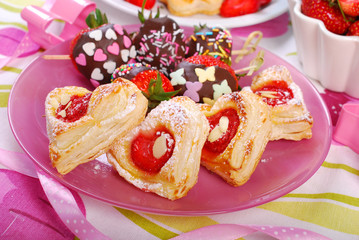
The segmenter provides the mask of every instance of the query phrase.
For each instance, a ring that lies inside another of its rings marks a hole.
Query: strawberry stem
[[[108,20],[106,14],[101,12],[100,10],[96,8],[96,10],[88,15],[86,19],[86,24],[87,24],[89,28],[95,28],[108,23]]]
[[[139,9],[138,13],[138,17],[141,23],[143,24],[146,20],[146,18],[144,16],[145,5],[147,0],[144,0],[142,4],[141,12]],[[157,7],[157,12],[154,18],[159,18],[160,14],[159,7]],[[151,9],[149,16],[148,20],[153,18],[152,14],[152,10]]]
[[[150,79],[150,82],[148,86],[148,91],[147,93],[142,91],[143,95],[148,99],[149,103],[149,105],[148,105],[150,109],[154,108],[162,101],[170,100],[171,98],[177,94],[180,90],[168,92],[165,92],[162,85],[162,78],[158,70],[157,72],[157,79]]]

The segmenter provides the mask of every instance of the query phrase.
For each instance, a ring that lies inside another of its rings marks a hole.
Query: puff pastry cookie
[[[188,16],[196,14],[199,14],[214,15],[219,13],[223,0],[162,0],[160,1],[166,4],[168,9],[171,14],[179,16]]]
[[[163,197],[173,200],[183,197],[194,186],[197,181],[200,164],[201,150],[206,140],[209,130],[209,125],[207,120],[194,101],[186,97],[181,96],[163,102],[150,112],[143,122],[122,138],[116,140],[108,152],[107,155],[108,160],[123,178],[137,187],[145,191],[155,193]]]
[[[251,91],[259,95],[267,104],[269,106],[272,124],[272,131],[270,140],[277,140],[281,139],[294,140],[310,139],[312,137],[312,133],[311,129],[313,124],[313,119],[310,113],[307,109],[304,101],[302,92],[298,85],[293,82],[290,72],[285,66],[280,66],[276,65],[262,71],[259,75],[255,76],[250,87]]]
[[[60,174],[66,174],[79,165],[94,159],[107,151],[112,143],[116,138],[121,137],[138,124],[144,119],[147,109],[148,102],[136,85],[127,80],[122,79],[114,83],[102,85],[95,89],[92,93],[84,88],[72,86],[53,89],[47,96],[45,104],[45,108],[47,127],[47,133],[50,141],[49,148],[50,156],[53,166],[56,167]]]
[[[258,96],[248,91],[241,91],[223,95],[216,101],[212,108],[208,105],[203,105],[201,109],[207,117],[209,121],[211,129],[207,140],[202,151],[202,155],[201,164],[211,171],[215,172],[230,184],[234,186],[240,186],[247,182],[254,171],[264,151],[270,136],[271,126],[268,107]]]

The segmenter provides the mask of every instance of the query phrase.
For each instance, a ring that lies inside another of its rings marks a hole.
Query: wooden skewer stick
[[[42,58],[48,60],[67,60],[71,59],[70,56],[71,55],[43,55]]]
[[[235,58],[235,62],[238,63],[243,57],[252,53],[255,51],[259,43],[263,36],[263,33],[259,31],[254,31],[248,36],[241,50],[233,50],[232,52],[232,56],[238,56]]]
[[[262,66],[264,61],[264,51],[262,50],[258,52],[257,56],[253,59],[251,61],[249,65],[249,66],[239,69],[235,70],[235,73],[238,74],[244,73],[245,75],[250,76]]]

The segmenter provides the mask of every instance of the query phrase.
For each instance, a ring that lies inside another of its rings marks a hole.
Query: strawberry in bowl
[[[332,4],[324,0],[315,0],[311,1],[305,0],[301,1],[297,0],[288,0],[291,19],[298,52],[298,57],[303,66],[304,73],[311,78],[320,82],[324,88],[334,91],[346,93],[353,97],[359,98],[359,85],[356,80],[359,75],[359,68],[357,68],[355,63],[359,61],[359,38],[355,35],[358,28],[357,17],[349,16],[344,13],[340,2]],[[342,2],[355,2],[346,0]]]

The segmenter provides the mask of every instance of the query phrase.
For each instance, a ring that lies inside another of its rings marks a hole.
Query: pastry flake
[[[176,97],[168,101],[164,101],[149,113],[145,120],[139,126],[135,128],[122,138],[117,139],[108,152],[107,155],[108,160],[118,172],[120,176],[124,177],[126,180],[142,190],[155,193],[163,197],[173,200],[184,197],[197,181],[200,166],[201,150],[209,132],[209,127],[207,119],[194,102],[187,97]]]
[[[271,129],[271,125],[268,108],[261,98],[248,91],[246,92],[235,92],[224,95],[217,100],[213,106],[203,104],[200,108],[205,114],[209,121],[211,129],[207,140],[202,151],[202,155],[201,164],[211,171],[217,174],[230,184],[234,186],[240,186],[247,182],[254,171],[264,151],[270,136]]]
[[[272,125],[272,131],[270,140],[280,140],[278,139],[294,140],[298,141],[304,139],[310,139],[312,135],[313,118],[307,108],[303,98],[303,94],[299,86],[293,82],[292,77],[288,69],[283,66],[276,65],[262,71],[261,73],[254,77],[250,89],[253,92],[262,97],[263,101],[266,102],[270,110]]]
[[[218,14],[223,0],[162,0],[160,1],[166,4],[168,9],[171,14],[179,16],[190,16],[196,14],[200,14],[213,15]]]
[[[120,80],[115,83],[101,85],[91,92],[84,88],[72,86],[54,89],[48,94],[45,103],[45,110],[47,126],[47,133],[50,141],[49,145],[50,157],[53,165],[60,174],[66,174],[81,164],[92,160],[105,153],[116,138],[121,137],[144,119],[147,109],[147,100],[132,82],[125,80]],[[78,99],[83,105],[72,106],[76,108],[69,111],[74,102],[69,99]],[[82,115],[78,116],[76,114],[83,110]],[[83,100],[86,95],[88,103]],[[68,119],[73,115],[74,119]],[[79,110],[79,106],[83,108]],[[70,113],[73,110],[74,114]]]

